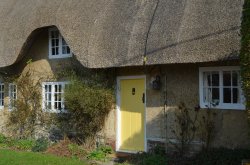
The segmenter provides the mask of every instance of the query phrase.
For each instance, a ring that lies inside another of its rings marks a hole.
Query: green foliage
[[[243,83],[243,88],[246,100],[246,107],[248,115],[249,127],[249,136],[250,134],[250,47],[249,49],[250,41],[250,0],[245,0],[244,7],[243,5],[243,10],[241,28],[241,37],[242,35],[241,42],[240,60],[241,62],[241,75]]]
[[[7,141],[7,137],[5,135],[1,134],[0,135],[0,144],[3,143],[5,143]]]
[[[176,116],[175,125],[177,127],[172,128],[172,132],[175,136],[178,142],[180,142],[180,144],[178,143],[173,143],[170,141],[175,147],[181,155],[189,151],[190,144],[194,139],[196,133],[198,129],[198,111],[192,111],[195,112],[193,117],[191,111],[191,110],[187,108],[185,104],[184,103],[180,103],[180,104],[177,111],[175,111],[175,118]]]
[[[7,137],[2,134],[0,134],[0,147],[3,148],[11,148],[19,150],[31,150],[35,144],[35,140],[29,139],[14,139],[16,138]]]
[[[185,104],[184,103],[180,103],[180,104],[177,111],[175,111],[175,118],[176,116],[175,124],[172,128],[172,132],[175,136],[177,140],[180,143],[173,142],[169,142],[174,145],[174,146],[177,150],[180,156],[185,156],[188,152],[190,148],[190,143],[197,138],[203,142],[203,149],[207,150],[211,147],[211,143],[215,135],[215,118],[216,114],[208,105],[206,109],[202,109],[202,113],[199,106],[195,107],[194,110],[187,108]]]
[[[34,152],[41,152],[46,151],[49,145],[49,142],[46,138],[42,137],[38,139],[35,141],[34,147],[33,145],[32,150]]]
[[[222,148],[218,149],[212,149],[198,153],[196,156],[191,159],[190,163],[186,163],[186,164],[195,165],[220,165],[224,164],[229,165],[234,165],[241,164],[241,161],[244,159],[250,159],[250,150],[239,149],[233,150]]]
[[[19,150],[31,150],[35,143],[34,140],[26,139],[19,139],[17,140],[13,140],[13,143],[9,146]]]
[[[106,118],[112,108],[113,104],[113,94],[111,90],[100,86],[90,85],[77,78],[73,78],[68,86],[65,90],[65,94],[66,108],[68,113],[58,115],[58,122],[60,127],[67,135],[69,130],[75,133],[76,136],[84,141],[88,139],[93,139],[96,135],[103,127],[105,123]]]
[[[105,152],[103,152],[100,150],[97,150],[93,151],[89,154],[87,158],[92,160],[96,160],[105,161],[106,157],[104,153]]]
[[[211,144],[213,139],[214,139],[215,135],[215,117],[217,114],[208,107],[207,108],[207,109],[202,110],[205,111],[205,115],[202,116],[200,123],[199,132],[200,130],[200,139],[204,142],[202,147],[203,147],[204,150],[207,150],[211,148]]]
[[[78,145],[74,143],[70,143],[69,145],[68,143],[68,148],[70,152],[70,153],[72,156],[70,157],[82,158],[86,156],[87,154],[86,150],[81,146]]]
[[[59,157],[52,155],[37,153],[30,152],[26,152],[18,151],[18,152],[10,150],[2,149],[0,152],[1,157],[0,162],[1,165],[7,165],[11,164],[12,165],[87,165],[87,163],[83,161],[77,160],[72,159],[63,157]]]
[[[109,158],[106,157],[113,152],[112,148],[109,146],[101,146],[99,147],[95,150],[89,153],[90,154],[86,157],[91,160],[105,161]]]
[[[18,90],[18,95],[17,100],[14,101],[12,110],[9,117],[8,122],[9,130],[14,132],[12,132],[14,137],[15,135],[17,139],[18,138],[27,138],[34,137],[35,133],[35,127],[40,124],[44,123],[40,121],[42,121],[45,114],[42,112],[41,105],[41,95],[40,90],[41,86],[40,81],[38,81],[34,82],[32,72],[29,70],[24,73],[14,80],[14,82],[17,86]]]
[[[116,163],[116,165],[150,165],[167,165],[168,163],[167,155],[166,154],[165,147],[158,145],[156,145],[156,146],[150,149],[148,153],[142,152],[138,153],[134,155],[132,155],[124,162],[120,163]]]
[[[2,148],[11,148],[19,150],[31,150],[35,143],[35,141],[31,139],[16,139],[4,137],[4,139],[5,140],[1,141],[0,146]]]

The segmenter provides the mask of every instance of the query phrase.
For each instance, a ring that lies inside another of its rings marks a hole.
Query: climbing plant
[[[16,92],[17,98],[13,100],[11,109],[7,124],[9,131],[13,134],[11,135],[17,138],[32,138],[36,136],[36,132],[38,127],[44,127],[48,120],[49,116],[47,116],[45,112],[44,114],[41,107],[41,93],[40,86],[41,88],[40,80],[34,81],[33,77],[33,73],[29,68],[28,70],[20,75],[17,75],[10,78],[10,81],[16,85],[17,87],[17,94]]]
[[[248,117],[249,129],[249,136],[250,134],[250,0],[245,0],[243,8],[242,18],[241,29],[241,46],[240,57],[242,82],[244,82],[242,84],[246,100],[246,108]]]

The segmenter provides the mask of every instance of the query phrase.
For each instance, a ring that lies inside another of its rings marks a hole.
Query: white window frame
[[[66,58],[72,57],[72,53],[70,48],[70,53],[68,54],[63,54],[62,51],[62,47],[63,47],[62,43],[63,37],[58,29],[54,27],[55,28],[50,28],[49,31],[49,59],[65,58]],[[59,53],[58,55],[52,55],[52,35],[51,33],[55,31],[57,31],[59,34],[59,51],[58,49]]]
[[[245,110],[245,103],[244,105],[245,100],[242,89],[240,88],[239,87],[240,97],[240,103],[223,103],[223,71],[240,71],[240,67],[238,66],[223,66],[219,67],[200,67],[199,70],[199,85],[200,103],[200,107],[202,108],[206,108],[208,107],[216,109],[226,109],[231,110],[229,109],[240,110]],[[203,101],[203,94],[204,96],[203,89],[203,72],[214,72],[212,71],[219,72],[219,88],[220,92],[219,101],[218,105],[209,105]]]
[[[5,91],[5,84],[1,82],[0,83],[0,109],[4,109],[4,105]],[[3,97],[2,98],[2,96],[3,96]],[[2,103],[3,103],[3,104],[2,105]]]
[[[65,106],[64,102],[65,103],[64,97],[65,87],[66,84],[70,84],[69,83],[68,81],[63,81],[65,82],[43,82],[42,85],[42,105],[43,111],[55,113],[66,112]],[[58,110],[60,109],[56,109],[54,108],[55,102],[55,85],[62,85],[62,89],[61,94],[62,92],[62,99],[61,97],[62,101],[61,101],[62,103],[62,109]],[[45,92],[45,85],[51,85],[51,105],[52,109],[47,109],[46,106],[46,101],[47,103]]]
[[[202,108],[206,108],[208,107],[216,109],[241,110],[245,110],[245,103],[244,105],[245,100],[242,89],[240,87],[240,103],[223,103],[223,71],[240,71],[240,67],[238,66],[223,66],[219,67],[200,67],[199,70],[199,81],[200,107]],[[204,96],[203,89],[203,73],[206,72],[214,72],[212,71],[219,72],[219,91],[220,95],[219,104],[217,105],[207,105],[210,103],[205,103],[203,99],[203,94]]]
[[[17,100],[17,85],[13,83],[9,83],[8,89],[9,99],[9,106],[8,106],[10,111],[11,109],[12,111],[13,107],[12,102],[16,100]],[[15,87],[15,91],[13,90],[14,88],[12,88],[12,86]]]

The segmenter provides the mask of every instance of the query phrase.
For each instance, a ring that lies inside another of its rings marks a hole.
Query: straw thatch
[[[39,28],[53,25],[57,26],[68,43],[77,59],[85,66],[92,68],[113,67],[139,65],[143,65],[143,58],[146,49],[147,64],[186,63],[206,62],[211,61],[225,60],[238,58],[238,53],[240,46],[240,38],[239,34],[240,28],[243,0],[133,0],[0,0],[0,67],[11,65],[18,59],[23,56],[34,31]]]

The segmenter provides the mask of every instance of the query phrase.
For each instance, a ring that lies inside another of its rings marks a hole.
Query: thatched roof
[[[23,53],[32,32],[38,28],[54,25],[57,26],[68,43],[71,49],[79,61],[84,65],[91,68],[130,66],[142,65],[145,52],[145,43],[146,47],[147,64],[186,63],[206,62],[211,61],[225,60],[233,58],[237,58],[240,46],[240,28],[243,0],[160,0],[157,6],[157,0],[0,0],[0,65],[1,67],[13,64]]]

